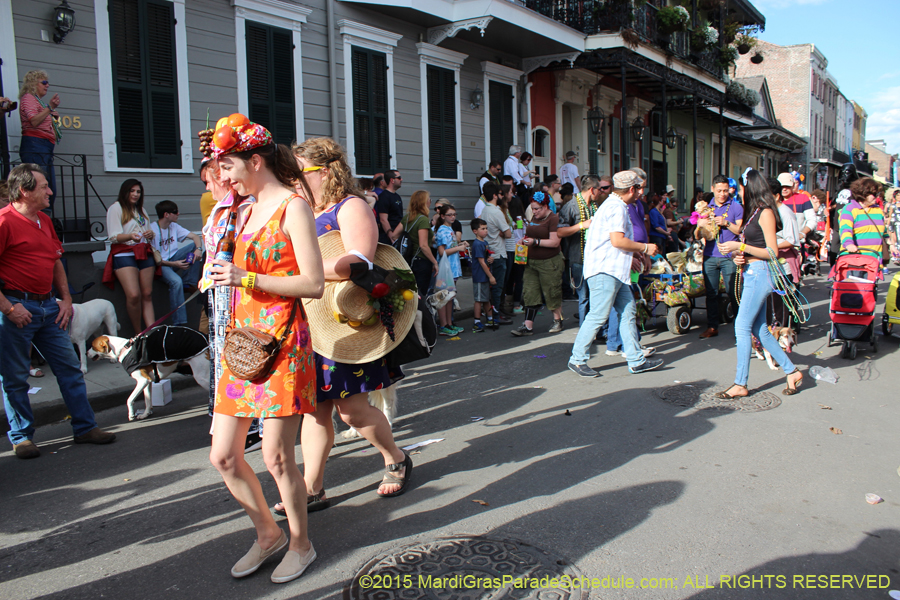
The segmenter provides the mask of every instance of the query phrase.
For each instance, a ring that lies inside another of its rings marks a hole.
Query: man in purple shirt
[[[707,241],[704,250],[703,274],[705,283],[708,328],[699,336],[704,339],[717,336],[720,322],[719,305],[719,282],[721,277],[724,281],[729,300],[734,300],[734,286],[736,267],[732,259],[721,254],[718,249],[717,243],[738,240],[743,218],[743,208],[730,193],[728,177],[720,174],[713,179],[713,187],[714,201],[712,205],[714,213],[714,222],[720,227],[717,241]]]

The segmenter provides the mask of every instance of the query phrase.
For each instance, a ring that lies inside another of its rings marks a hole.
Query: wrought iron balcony
[[[719,63],[719,49],[709,48],[701,52],[696,52],[690,49],[690,30],[669,35],[660,34],[657,27],[657,8],[651,4],[643,3],[633,9],[625,7],[621,3],[608,0],[517,0],[520,4],[527,8],[588,35],[604,33],[623,32],[626,42],[636,36],[640,42],[655,46],[672,56],[691,62],[720,80],[724,79],[723,70]]]

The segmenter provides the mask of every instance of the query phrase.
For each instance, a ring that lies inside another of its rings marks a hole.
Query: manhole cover
[[[747,397],[730,400],[716,398],[713,392],[706,392],[700,388],[686,384],[663,388],[656,393],[661,399],[676,406],[701,410],[721,410],[737,412],[757,412],[774,409],[781,405],[781,397],[768,392],[753,392]]]
[[[344,592],[344,599],[434,599],[475,600],[502,599],[587,600],[590,594],[575,582],[583,577],[582,573],[565,559],[521,541],[491,539],[479,537],[455,537],[414,544],[396,549],[370,561],[359,571]]]

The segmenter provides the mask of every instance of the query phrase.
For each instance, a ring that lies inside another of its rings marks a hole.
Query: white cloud
[[[888,73],[885,73],[878,77],[877,81],[881,81],[883,80],[895,78],[899,76],[900,76],[900,72],[892,72]]]
[[[900,86],[894,86],[880,91],[875,95],[869,106],[864,106],[868,114],[866,125],[866,139],[885,139],[889,153],[895,153],[900,152],[900,110],[897,106],[897,98],[900,98]]]

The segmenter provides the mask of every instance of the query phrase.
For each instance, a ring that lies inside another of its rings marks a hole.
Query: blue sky
[[[900,26],[900,0],[750,0],[765,15],[767,24],[765,32],[760,35],[761,39],[780,45],[815,43],[828,60],[828,70],[837,80],[843,94],[862,106],[868,113],[866,139],[886,139],[891,154],[900,152]]]

